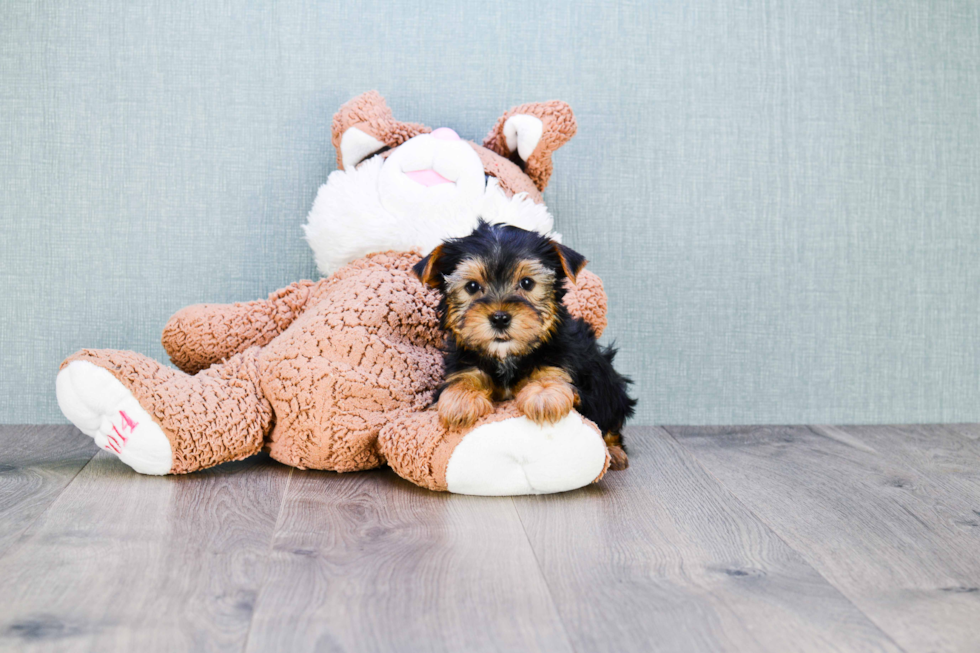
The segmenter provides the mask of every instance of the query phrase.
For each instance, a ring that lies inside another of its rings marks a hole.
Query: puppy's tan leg
[[[568,414],[577,403],[578,398],[568,373],[559,367],[543,367],[537,369],[516,387],[516,403],[519,410],[526,416],[537,424],[555,423]]]
[[[480,418],[493,410],[492,400],[493,386],[492,380],[486,373],[474,368],[449,375],[446,380],[446,386],[439,397],[438,406],[441,421],[448,428],[464,428],[470,426]]]
[[[628,468],[629,464],[627,455],[622,445],[621,435],[617,433],[605,433],[604,437],[611,459],[610,466],[610,470],[619,471]]]

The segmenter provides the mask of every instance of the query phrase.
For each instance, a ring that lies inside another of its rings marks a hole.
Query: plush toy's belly
[[[417,256],[410,254],[386,254],[364,258],[339,271],[325,284],[325,292],[283,333],[261,351],[260,359],[263,391],[274,408],[276,425],[268,445],[272,457],[286,464],[303,468],[349,471],[368,469],[383,464],[377,446],[378,433],[397,411],[424,409],[442,377],[442,357],[437,346],[440,340],[435,311],[435,297],[408,272]]]

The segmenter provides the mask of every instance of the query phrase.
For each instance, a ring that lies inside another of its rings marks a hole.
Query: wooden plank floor
[[[544,497],[484,498],[428,493],[384,470],[346,475],[289,469],[262,456],[184,477],[138,476],[71,427],[0,426],[0,651],[791,651],[980,651],[980,427],[958,424],[943,426],[871,427],[679,427],[630,429],[631,467],[581,491]]]

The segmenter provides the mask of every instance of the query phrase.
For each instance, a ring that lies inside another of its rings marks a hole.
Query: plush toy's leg
[[[538,426],[519,413],[512,401],[498,406],[495,412],[481,419],[473,428],[449,431],[442,426],[436,410],[399,415],[380,432],[379,445],[389,465],[403,478],[429,489],[464,494],[496,496],[555,493],[579,488],[599,480],[608,468],[609,460],[606,446],[596,426],[573,411],[557,423],[549,426]]]
[[[59,405],[66,417],[101,447],[113,453],[138,472],[149,474],[184,473],[253,455],[260,450],[273,421],[272,408],[259,389],[257,363],[258,348],[252,348],[193,376],[168,368],[149,358],[132,352],[109,350],[81,350],[63,363],[57,378],[57,394]]]

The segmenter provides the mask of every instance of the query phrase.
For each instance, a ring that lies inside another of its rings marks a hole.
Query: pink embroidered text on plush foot
[[[120,410],[119,414],[122,420],[121,430],[114,424],[112,424],[112,429],[116,437],[111,434],[107,434],[108,442],[105,448],[113,450],[118,454],[122,454],[122,449],[128,441],[128,437],[123,433],[128,430],[131,435],[138,424],[129,417],[124,411]]]
[[[57,396],[62,412],[84,433],[93,438],[97,446],[118,456],[121,461],[139,472],[149,474],[166,474],[172,469],[172,450],[165,435],[128,389],[119,382],[110,372],[87,361],[75,361],[60,370],[57,381]]]

